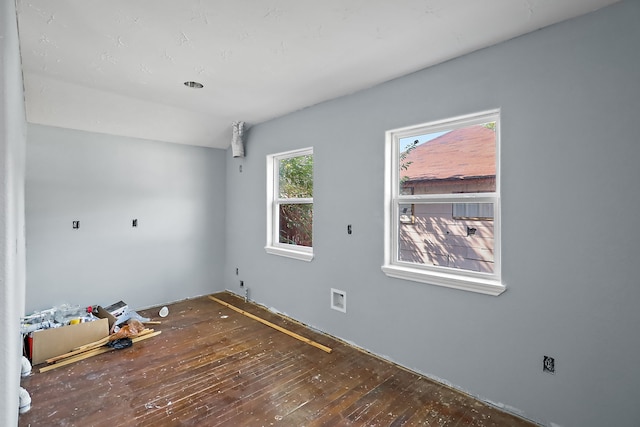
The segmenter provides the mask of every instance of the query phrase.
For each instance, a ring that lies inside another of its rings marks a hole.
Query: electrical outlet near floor
[[[550,374],[555,374],[555,361],[554,357],[546,356],[547,355],[543,356],[543,372],[552,373]]]

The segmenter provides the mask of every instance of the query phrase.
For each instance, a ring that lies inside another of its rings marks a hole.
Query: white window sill
[[[271,246],[265,246],[265,251],[270,254],[291,258],[304,261],[310,262],[313,258],[313,252],[309,251],[302,251],[293,249]]]
[[[408,267],[393,265],[383,265],[382,270],[387,276],[395,278],[414,281],[439,286],[451,288],[494,296],[498,296],[506,290],[506,286],[497,280],[488,279],[451,274],[443,272],[427,271]]]

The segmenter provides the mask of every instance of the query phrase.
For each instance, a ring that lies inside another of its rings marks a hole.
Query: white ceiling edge
[[[208,115],[171,106],[77,85],[26,72],[25,77],[26,111],[29,123],[144,139],[190,145],[212,147],[212,141],[231,141],[231,128],[225,124],[220,126],[218,121],[212,121]],[[229,144],[222,143],[216,148],[225,148]],[[72,109],[60,106],[73,105]],[[228,118],[228,124],[233,118]]]

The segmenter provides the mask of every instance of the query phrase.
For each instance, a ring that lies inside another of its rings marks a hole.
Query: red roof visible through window
[[[496,176],[496,140],[495,131],[483,125],[475,125],[453,130],[439,137],[419,145],[409,153],[403,162],[410,165],[406,170],[401,171],[401,175],[412,181],[417,180],[430,180],[463,179]]]

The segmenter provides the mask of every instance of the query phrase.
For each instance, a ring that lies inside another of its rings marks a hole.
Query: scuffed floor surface
[[[328,353],[273,329],[205,297],[180,302],[169,306],[169,314],[160,325],[151,325],[160,335],[135,343],[131,348],[114,351],[42,373],[34,366],[34,373],[21,381],[32,397],[32,409],[19,417],[19,427],[72,426],[84,427],[97,426],[358,426],[531,427],[535,425],[505,413],[425,378],[378,359],[226,293],[215,296],[244,310],[333,349]],[[139,312],[158,321],[157,309]]]

